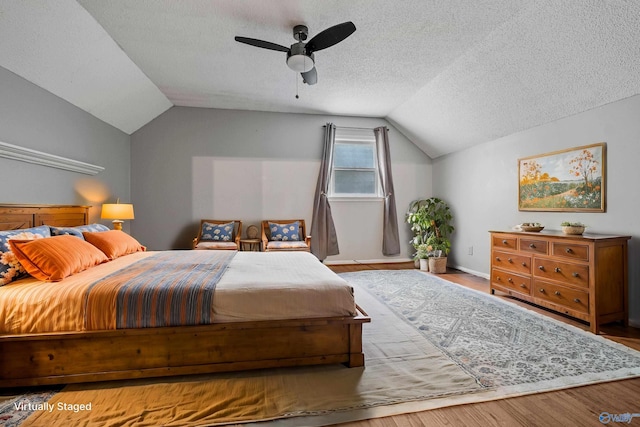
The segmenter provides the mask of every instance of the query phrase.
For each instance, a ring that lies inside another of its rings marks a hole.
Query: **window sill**
[[[373,196],[357,197],[352,197],[344,196],[346,197],[336,196],[327,196],[328,200],[331,202],[365,202],[380,201],[384,201],[384,197]]]

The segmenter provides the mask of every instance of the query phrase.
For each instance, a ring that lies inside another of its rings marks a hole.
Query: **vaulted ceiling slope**
[[[493,0],[471,1],[431,0],[341,0],[135,0],[0,0],[0,65],[129,134],[174,105],[198,107],[385,117],[432,158],[578,113],[640,93],[640,2],[632,0]],[[292,27],[298,24],[307,25],[310,38],[324,29],[351,20],[358,30],[339,44],[316,53],[318,85],[304,86],[299,75],[286,67],[285,54],[237,43],[233,36],[251,37],[287,46],[293,44]]]

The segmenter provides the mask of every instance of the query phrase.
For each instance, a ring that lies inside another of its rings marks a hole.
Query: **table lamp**
[[[134,210],[132,204],[120,204],[118,198],[115,204],[102,204],[101,219],[111,219],[115,230],[122,230],[122,226],[123,220],[129,220],[134,219]]]

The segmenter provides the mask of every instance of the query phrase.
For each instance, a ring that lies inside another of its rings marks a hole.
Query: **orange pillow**
[[[31,240],[9,240],[10,247],[18,260],[28,273],[39,280],[48,281],[60,281],[66,277],[109,260],[103,253],[90,244],[74,236],[64,235],[41,239]]]
[[[136,239],[124,232],[119,230],[110,230],[112,231],[96,232],[82,232],[85,240],[99,249],[111,260],[115,259],[121,256],[137,252],[147,250]]]

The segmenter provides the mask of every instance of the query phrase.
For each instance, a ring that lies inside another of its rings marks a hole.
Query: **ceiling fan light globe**
[[[292,55],[287,57],[287,66],[294,71],[299,72],[306,72],[310,70],[314,67],[314,62],[312,58],[306,55],[300,54]]]

